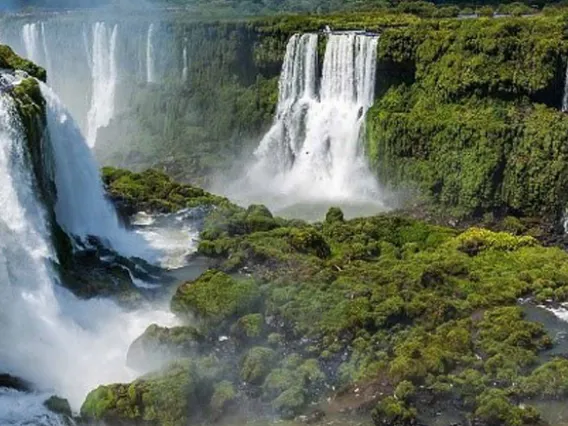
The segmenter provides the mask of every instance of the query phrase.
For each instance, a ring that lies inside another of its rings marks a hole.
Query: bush
[[[494,11],[492,7],[488,6],[484,6],[478,9],[477,10],[477,14],[482,17],[493,17],[494,13]]]
[[[257,385],[261,384],[272,368],[272,367],[276,361],[276,354],[271,348],[257,347],[252,348],[246,353],[241,362],[240,376],[242,380],[248,383]]]
[[[201,275],[196,281],[185,283],[179,287],[172,299],[171,306],[172,311],[183,318],[191,319],[194,314],[206,327],[218,327],[239,316],[256,310],[260,300],[260,291],[257,284],[252,279],[235,279],[224,273],[212,270]]]
[[[404,402],[400,401],[393,397],[385,397],[372,412],[373,422],[378,426],[411,426],[416,424],[416,410],[412,408],[407,407]]]

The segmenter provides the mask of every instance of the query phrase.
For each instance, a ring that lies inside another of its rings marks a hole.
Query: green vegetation
[[[72,412],[68,401],[67,400],[56,396],[52,396],[45,401],[44,404],[46,408],[53,412],[67,417],[72,419]]]
[[[196,328],[188,326],[167,328],[153,324],[147,328],[145,332],[131,344],[127,354],[127,365],[135,370],[144,372],[159,369],[173,359],[194,355],[199,352],[200,344],[204,342],[204,337]]]
[[[29,74],[30,77],[34,77],[42,81],[46,82],[46,70],[27,60],[17,56],[9,46],[3,45],[0,44],[0,69],[7,70],[22,70]]]
[[[568,200],[568,171],[562,147],[568,140],[568,118],[559,111],[564,83],[564,74],[568,44],[564,38],[565,18],[560,15],[550,17],[433,21],[407,27],[386,29],[382,36],[379,47],[379,74],[389,76],[380,89],[381,96],[368,115],[368,154],[381,182],[400,188],[415,186],[434,201],[460,216],[479,216],[488,211],[532,215],[544,215],[555,220],[562,214]]]
[[[131,214],[136,211],[171,213],[186,208],[202,206],[216,206],[229,204],[228,199],[208,193],[201,189],[190,185],[177,183],[164,173],[156,170],[148,170],[142,173],[135,173],[125,170],[106,167],[102,169],[102,178],[109,194],[126,214]]]
[[[205,400],[201,383],[203,379],[195,364],[187,362],[179,362],[172,365],[161,373],[148,375],[128,385],[118,385],[101,386],[89,394],[81,409],[81,415],[87,419],[109,421],[129,421],[133,424],[156,423],[163,426],[185,426],[189,418],[199,409],[199,404]]]
[[[271,368],[275,360],[276,354],[272,349],[261,347],[252,347],[245,355],[242,360],[241,365],[240,376],[243,381],[253,384],[262,384],[265,378],[271,370]]]
[[[243,314],[253,311],[260,298],[260,292],[257,284],[252,280],[236,280],[222,272],[208,271],[194,282],[185,284],[179,287],[172,300],[171,308],[173,312],[182,315],[188,314],[195,315],[202,324],[208,326],[219,326]]]
[[[313,224],[273,217],[264,206],[251,206],[248,210],[232,207],[214,209],[207,218],[198,251],[213,258],[217,266],[194,281],[182,284],[172,299],[172,310],[204,340],[188,339],[193,348],[177,355],[191,363],[203,363],[203,353],[217,353],[218,359],[206,361],[209,381],[202,405],[207,422],[216,422],[250,400],[258,405],[258,416],[276,412],[285,419],[304,413],[311,404],[331,395],[338,405],[354,399],[370,412],[376,425],[412,425],[430,412],[443,411],[449,401],[459,401],[459,416],[490,424],[538,424],[540,414],[530,406],[530,400],[563,398],[566,394],[564,360],[542,361],[539,355],[554,345],[542,325],[527,321],[517,302],[520,297],[559,302],[568,301],[568,254],[558,248],[544,248],[532,237],[472,228],[461,232],[394,215],[346,220],[338,208],[330,209],[324,222]],[[525,228],[522,222],[510,217],[504,225],[519,233]],[[166,337],[157,346],[167,349],[171,339],[165,329],[155,328]],[[98,419],[118,412],[104,408]],[[118,418],[129,419],[127,411]]]

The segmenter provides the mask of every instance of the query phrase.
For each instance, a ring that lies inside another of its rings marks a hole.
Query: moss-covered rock
[[[52,396],[46,400],[44,404],[46,408],[54,413],[65,416],[68,418],[72,418],[72,411],[69,403],[66,399],[55,396]]]
[[[214,418],[220,417],[222,415],[229,409],[231,405],[235,403],[237,396],[237,392],[235,388],[231,382],[225,380],[217,384],[214,389],[214,392],[211,398],[210,407]]]
[[[387,397],[380,402],[373,412],[373,419],[376,426],[411,426],[416,424],[416,410],[408,407],[404,402],[393,397]]]
[[[258,340],[262,335],[264,330],[265,324],[264,317],[260,314],[250,314],[240,318],[232,327],[231,330],[232,334],[239,340],[245,342]]]
[[[204,338],[197,329],[188,326],[168,328],[158,326],[154,324],[148,327],[145,332],[132,343],[127,354],[127,364],[129,367],[139,371],[145,372],[159,369],[173,360],[179,358],[196,355],[199,349],[199,343],[203,342]]]
[[[102,169],[102,177],[108,192],[118,206],[127,216],[139,211],[168,213],[177,211],[186,208],[204,206],[216,206],[230,204],[226,198],[211,194],[199,188],[186,184],[177,183],[164,173],[154,169],[150,169],[140,173],[135,173],[125,170],[106,167]]]
[[[157,424],[165,426],[185,426],[190,418],[198,413],[208,402],[201,393],[200,380],[195,365],[188,361],[174,363],[164,371],[145,376],[130,384],[117,384],[99,387],[88,395],[81,409],[81,416],[88,420],[102,421],[127,425],[148,425]]]
[[[533,371],[530,376],[523,380],[520,387],[520,394],[526,397],[559,399],[568,396],[568,360],[564,359],[557,359],[544,364]]]
[[[498,389],[489,389],[479,396],[478,401],[478,406],[475,412],[476,420],[481,422],[489,426],[505,425],[510,426],[526,424],[527,425],[538,425],[540,418],[538,412],[533,408],[529,406],[520,407],[516,405],[508,399],[506,393]]]
[[[206,327],[218,327],[224,325],[229,325],[229,321],[247,313],[254,312],[259,305],[261,292],[258,285],[253,279],[234,278],[222,272],[210,270],[194,281],[186,283],[180,286],[172,299],[171,306],[173,312],[185,319],[195,317]]]
[[[344,215],[341,209],[336,207],[331,207],[326,214],[325,221],[327,223],[344,222]]]
[[[8,46],[0,44],[0,69],[9,70],[21,70],[26,72],[32,77],[36,78],[44,82],[46,81],[46,70],[31,62],[16,55],[12,49]]]
[[[257,385],[261,384],[270,371],[277,360],[277,355],[273,349],[262,347],[253,347],[245,354],[241,361],[240,376],[242,380],[248,383]]]

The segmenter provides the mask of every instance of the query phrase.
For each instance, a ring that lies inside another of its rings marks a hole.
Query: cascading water
[[[40,25],[42,46],[44,58],[45,66],[48,70],[52,68],[52,64],[51,59],[49,54],[49,50],[47,44],[46,31],[46,27],[44,22],[43,21]]]
[[[130,158],[128,150],[115,147],[122,132],[133,132],[133,127],[139,128],[138,116],[133,110],[131,101],[144,102],[144,92],[139,90],[139,84],[188,79],[188,68],[192,55],[190,48],[192,36],[181,27],[177,28],[133,17],[93,12],[88,20],[80,14],[57,12],[49,13],[32,12],[18,17],[8,14],[3,16],[0,31],[2,42],[10,46],[19,55],[30,59],[47,70],[48,82],[72,113],[92,149],[94,145],[96,154],[109,163],[113,152],[120,151]],[[176,42],[187,38],[184,43]],[[149,19],[155,19],[153,12]],[[114,149],[105,149],[111,145]]]
[[[125,256],[142,258],[151,263],[167,264],[167,260],[170,256],[169,249],[178,256],[179,246],[169,248],[163,242],[159,246],[153,239],[153,234],[135,233],[129,232],[121,226],[112,205],[107,200],[96,162],[79,129],[68,111],[53,91],[46,84],[40,84],[43,95],[47,103],[47,117],[53,155],[55,181],[57,189],[57,199],[55,210],[58,222],[67,232],[85,242],[88,236],[96,236],[107,245]],[[188,240],[187,247],[191,246],[192,242]]]
[[[4,93],[0,98],[0,197],[4,211],[0,218],[0,293],[3,307],[0,311],[0,334],[3,343],[0,347],[0,370],[28,379],[40,391],[45,392],[43,400],[51,393],[57,393],[68,398],[76,410],[87,392],[100,383],[132,379],[135,374],[124,366],[124,357],[131,341],[152,322],[173,323],[172,315],[164,311],[124,312],[112,302],[100,300],[80,301],[58,285],[58,278],[52,266],[55,258],[44,208],[36,196],[33,177],[25,150],[24,134],[17,118],[11,98]],[[36,425],[59,425],[59,419],[45,413],[34,401],[42,398],[4,390],[0,395],[0,424],[29,424],[30,418],[40,414],[43,420],[34,419]],[[15,399],[28,406],[24,423],[12,418],[19,413]],[[6,410],[1,407],[13,407]]]
[[[60,426],[64,424],[61,419],[45,410],[42,403],[50,394],[58,394],[69,399],[73,408],[78,409],[86,394],[99,384],[133,380],[137,373],[125,367],[125,357],[130,343],[152,323],[175,325],[174,316],[165,310],[144,309],[127,313],[110,301],[102,300],[80,301],[59,285],[59,279],[53,265],[56,259],[52,245],[46,211],[36,195],[36,187],[25,147],[24,133],[14,108],[14,100],[5,92],[0,94],[0,199],[4,209],[0,219],[0,298],[3,307],[0,311],[0,371],[16,375],[33,383],[36,392],[28,393],[6,390],[0,390],[0,424],[19,425]],[[110,218],[105,218],[106,201],[100,197],[95,184],[86,184],[87,179],[98,182],[98,176],[93,176],[88,155],[89,151],[71,119],[48,87],[42,84],[42,92],[47,101],[48,122],[54,166],[57,195],[57,219],[75,233],[105,231],[97,224],[89,223],[95,217],[86,211],[84,204],[97,211],[108,227]],[[18,84],[12,76],[0,78]],[[83,226],[78,220],[86,220]],[[76,195],[68,192],[73,188]]]
[[[318,86],[317,71],[317,52],[318,36],[314,34],[296,35],[289,41],[281,75],[279,100],[275,122],[255,152],[256,162],[247,174],[245,186],[253,188],[244,198],[266,200],[266,194],[277,192],[279,199],[267,203],[277,209],[290,204],[306,202],[362,203],[379,203],[381,195],[378,184],[369,171],[362,147],[362,136],[366,111],[373,103],[375,91],[377,36],[365,34],[345,33],[329,35],[323,65],[323,72]]]
[[[39,52],[39,35],[37,25],[37,23],[26,23],[22,28],[22,38],[24,45],[26,57],[35,62],[40,63]]]
[[[182,70],[182,82],[186,82],[188,78],[188,55],[187,48],[188,47],[184,46],[182,56],[183,67]]]
[[[146,63],[147,83],[155,83],[154,53],[154,48],[153,44],[154,40],[154,25],[155,24],[151,23],[148,28],[147,38],[146,55]]]
[[[88,113],[87,136],[87,141],[90,147],[95,147],[98,129],[108,125],[114,114],[115,92],[117,80],[117,71],[115,54],[118,30],[117,25],[109,27],[103,22],[98,22],[94,24],[93,33],[93,43],[91,67],[92,80],[91,106]]]

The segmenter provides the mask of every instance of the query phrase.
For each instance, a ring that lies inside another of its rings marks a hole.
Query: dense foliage
[[[324,411],[336,406],[371,411],[376,425],[410,425],[450,409],[459,420],[474,419],[480,424],[539,424],[541,414],[530,405],[531,400],[545,401],[565,397],[566,360],[547,358],[547,350],[555,344],[542,325],[526,319],[518,298],[562,302],[568,300],[568,254],[557,248],[543,248],[534,238],[472,227],[462,232],[392,215],[346,220],[339,209],[331,209],[324,222],[313,224],[273,217],[264,206],[245,208],[218,206],[206,218],[198,253],[213,258],[217,268],[179,287],[170,304],[185,326],[170,329],[152,326],[133,347],[140,369],[145,355],[152,363],[161,352],[197,367],[197,377],[185,374],[203,390],[195,396],[190,385],[184,395],[194,408],[175,418],[159,420],[159,424],[184,424],[189,418],[214,422],[254,403],[256,415],[270,415],[275,412],[286,419],[309,411],[311,402]],[[164,401],[135,396],[171,379],[168,370],[130,384],[105,386],[90,394],[82,410],[84,416],[126,422],[146,416]],[[174,406],[182,403],[170,392]],[[331,397],[332,404],[321,403],[323,397]]]
[[[532,215],[542,214],[557,218],[562,214],[568,201],[565,147],[568,142],[568,119],[560,110],[564,88],[564,74],[568,45],[564,39],[565,18],[548,17],[489,20],[440,21],[384,31],[379,48],[379,72],[388,76],[381,86],[381,96],[368,115],[368,151],[371,162],[383,183],[399,187],[412,182],[437,202],[450,207],[458,214],[473,215],[489,211],[506,211]]]

